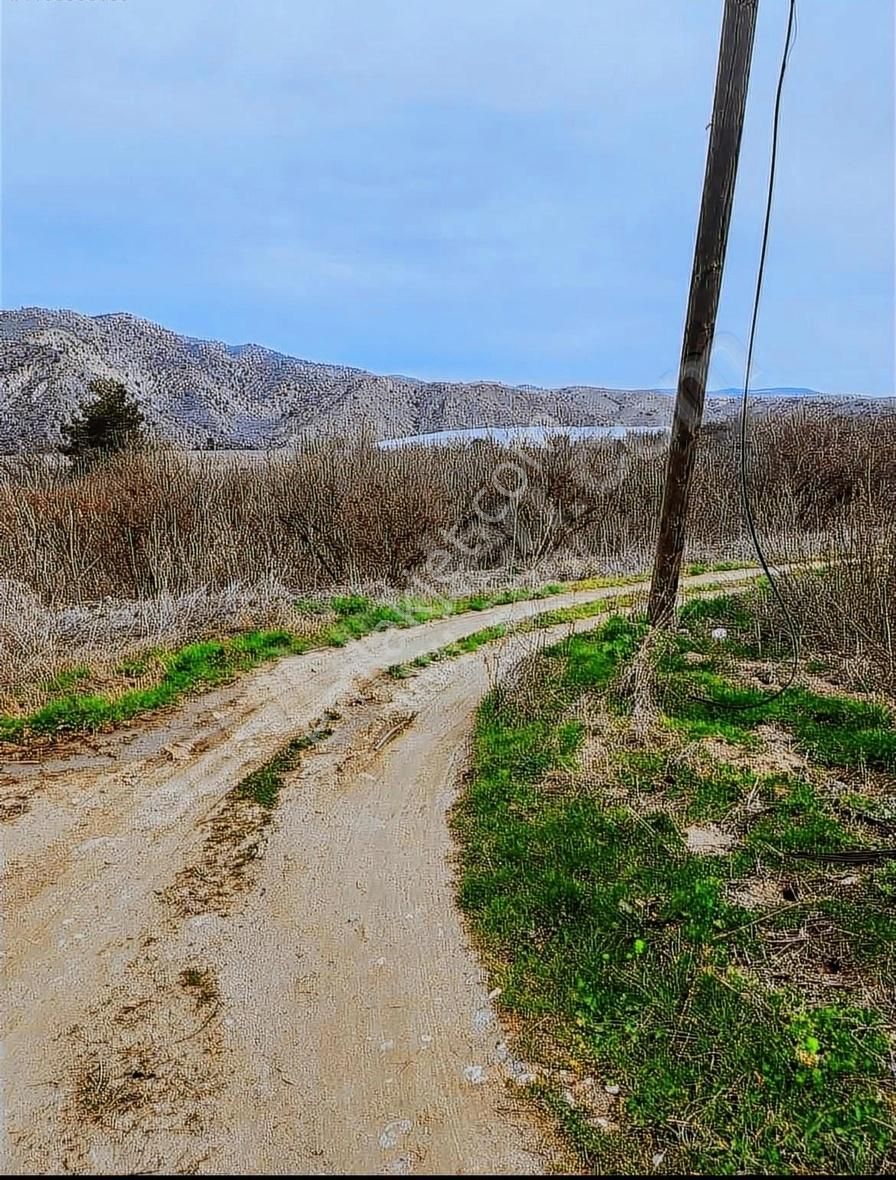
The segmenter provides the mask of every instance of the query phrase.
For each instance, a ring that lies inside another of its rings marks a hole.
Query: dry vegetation
[[[514,452],[488,443],[445,449],[378,450],[369,440],[327,441],[245,463],[171,452],[123,456],[78,476],[40,458],[0,460],[0,697],[80,663],[122,658],[148,646],[169,645],[257,626],[279,626],[295,614],[295,597],[362,589],[383,598],[403,590],[433,597],[501,584],[644,570],[652,553],[664,465],[663,444],[648,438],[553,444]],[[801,415],[753,426],[750,482],[761,529],[774,560],[797,560],[810,554],[843,559],[835,578],[790,580],[788,587],[812,640],[860,663],[868,656],[893,674],[892,592],[896,587],[893,504],[896,499],[896,417],[822,419]],[[731,427],[709,427],[701,441],[687,560],[695,563],[751,557],[739,497],[737,438]]]

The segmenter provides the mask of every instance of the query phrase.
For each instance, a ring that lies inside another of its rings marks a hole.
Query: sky
[[[87,314],[128,311],[189,335],[266,346],[310,359],[432,379],[491,379],[548,386],[666,387],[675,385],[705,159],[723,0],[0,0],[2,71],[2,305],[67,307]],[[800,0],[797,37],[784,91],[777,185],[753,383],[871,394],[894,393],[894,21],[892,0]],[[713,387],[737,385],[742,374],[765,199],[774,91],[786,24],[787,0],[761,0],[747,114],[711,376]]]

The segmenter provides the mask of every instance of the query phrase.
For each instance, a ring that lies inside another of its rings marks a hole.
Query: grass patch
[[[154,684],[112,692],[78,692],[79,686],[91,680],[91,669],[82,666],[61,674],[43,686],[43,693],[50,698],[43,706],[26,714],[0,716],[0,742],[16,743],[57,734],[78,734],[114,727],[145,713],[171,706],[190,692],[222,684],[238,674],[270,660],[315,649],[342,646],[378,630],[395,627],[409,627],[454,614],[482,610],[519,601],[546,598],[569,591],[570,584],[551,583],[535,589],[520,588],[485,592],[448,601],[406,597],[393,604],[379,603],[363,595],[338,596],[327,600],[297,599],[294,606],[310,625],[299,633],[287,630],[255,630],[229,638],[190,644],[174,651],[148,653],[117,665],[116,674],[130,680],[157,673]],[[458,641],[457,655],[499,636],[491,627],[487,636]],[[615,579],[604,579],[608,585],[616,584]]]
[[[165,894],[166,900],[183,916],[209,912],[226,914],[233,899],[247,887],[254,865],[262,854],[267,830],[273,820],[277,803],[289,775],[298,769],[305,753],[332,735],[330,727],[322,727],[296,737],[285,743],[261,766],[249,774],[227,793],[208,825],[208,833],[196,861],[181,871]],[[182,978],[185,987],[190,985]]]
[[[886,1014],[866,1002],[875,982],[891,978],[896,924],[890,899],[896,887],[891,866],[876,871],[849,894],[833,892],[816,866],[790,858],[795,851],[856,847],[862,836],[812,782],[706,759],[696,764],[679,755],[675,734],[694,740],[693,721],[717,735],[716,703],[702,707],[678,700],[678,730],[670,735],[678,754],[623,745],[615,751],[606,787],[576,779],[585,733],[579,707],[586,699],[602,700],[612,719],[625,707],[608,701],[616,672],[635,653],[644,628],[616,617],[591,634],[575,635],[543,654],[524,691],[501,685],[481,705],[475,734],[473,776],[452,820],[461,849],[460,900],[484,949],[503,1003],[537,1038],[549,1037],[544,1056],[578,1063],[580,1068],[621,1086],[612,1117],[601,1125],[540,1085],[538,1100],[552,1109],[590,1172],[641,1175],[652,1170],[695,1174],[872,1174],[893,1163],[893,1081]],[[773,720],[826,765],[889,762],[892,719],[861,702],[800,692],[775,703]],[[850,965],[869,984],[834,1004],[795,984],[780,986],[773,981],[777,940],[799,939],[801,928],[849,945]],[[756,913],[737,889],[748,873],[771,876],[783,866],[809,900]],[[684,834],[688,824],[737,816],[739,843],[721,856],[694,853]],[[703,667],[684,660],[686,643],[661,656],[680,688],[688,675],[705,689]],[[557,790],[557,775],[571,777],[574,789]],[[742,731],[749,737],[759,720],[750,714]]]
[[[512,624],[498,624],[473,633],[463,639],[422,654],[408,662],[391,665],[387,670],[389,675],[397,679],[403,679],[413,675],[415,671],[445,659],[455,658],[508,635],[532,632],[601,616],[617,610],[629,608],[638,600],[631,594],[621,594],[610,598],[596,599],[566,607],[550,609]],[[630,643],[623,628],[619,641],[621,646],[607,665],[608,675],[617,665],[620,655],[629,655],[637,645],[637,638]],[[716,587],[711,583],[691,592],[695,596],[710,592]],[[623,584],[626,579],[608,580],[607,585]],[[575,586],[580,589],[595,588],[578,582]],[[629,582],[638,582],[641,578],[631,578]]]
[[[698,737],[714,734],[741,741],[761,724],[776,723],[794,735],[799,749],[823,766],[851,768],[896,769],[896,730],[891,709],[882,704],[859,700],[841,695],[823,695],[798,686],[773,700],[768,700],[768,692],[739,685],[710,670],[702,669],[684,670],[674,663],[665,669],[671,687],[669,716],[682,730]]]
[[[299,767],[303,752],[330,736],[333,732],[328,727],[294,738],[284,746],[262,766],[244,778],[235,790],[235,797],[249,799],[269,811],[274,808],[287,775]]]
[[[625,595],[608,599],[598,599],[573,606],[546,611],[512,624],[496,624],[482,629],[451,643],[418,656],[409,662],[391,665],[387,670],[392,677],[402,679],[412,675],[416,671],[446,659],[452,659],[476,651],[481,647],[513,634],[522,634],[599,616],[631,604],[635,599]]]
[[[0,717],[0,742],[20,742],[28,738],[60,733],[89,732],[128,721],[141,714],[171,705],[191,691],[221,684],[240,672],[277,657],[306,650],[308,645],[285,630],[250,632],[231,639],[190,644],[174,652],[162,653],[157,658],[161,673],[158,682],[146,688],[132,689],[119,694],[82,694],[67,692],[28,715],[20,717]]]
[[[712,572],[723,572],[757,568],[753,565],[737,560],[725,560],[711,563],[701,562],[694,562],[686,565],[684,572],[686,576],[697,576]]]
[[[301,632],[282,629],[249,631],[233,637],[189,644],[175,651],[154,651],[118,664],[116,674],[129,681],[155,675],[153,684],[116,691],[78,691],[78,687],[91,680],[91,670],[83,666],[62,674],[43,686],[49,699],[43,706],[22,715],[0,715],[0,743],[17,744],[58,734],[71,735],[115,727],[144,714],[171,706],[191,692],[219,685],[258,665],[281,657],[329,647],[342,647],[375,631],[395,627],[409,627],[456,614],[480,611],[521,601],[546,599],[564,593],[628,585],[643,581],[642,575],[585,579],[570,583],[550,583],[534,589],[517,588],[485,592],[448,601],[406,597],[391,605],[354,594],[323,600],[297,599],[294,604],[308,625]],[[399,678],[434,661],[464,654],[515,630],[533,630],[592,617],[633,603],[633,596],[622,595],[612,600],[602,599],[542,613],[517,624],[492,626],[429,654],[408,665],[395,665],[388,671]]]
[[[43,692],[49,696],[68,694],[81,683],[90,678],[90,669],[85,666],[79,666],[59,673],[41,686]]]

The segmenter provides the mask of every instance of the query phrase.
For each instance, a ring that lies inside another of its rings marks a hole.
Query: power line
[[[769,703],[782,695],[793,685],[798,672],[801,636],[797,623],[779,590],[776,578],[769,565],[759,537],[748,485],[748,414],[749,392],[758,319],[770,231],[770,225],[777,163],[780,117],[783,87],[790,55],[795,39],[796,23],[796,0],[790,0],[786,34],[776,90],[767,195],[761,247],[750,327],[740,419],[740,478],[742,502],[752,545],[773,595],[785,618],[791,643],[791,668],[786,682],[760,702],[747,705],[725,704],[730,709],[743,709],[756,708]]]

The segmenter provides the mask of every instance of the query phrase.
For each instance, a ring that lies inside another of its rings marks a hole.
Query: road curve
[[[40,763],[0,766],[0,794],[13,802],[4,841],[6,1028],[4,1039],[4,1166],[9,1173],[525,1174],[546,1170],[554,1153],[514,1093],[527,1068],[513,1058],[488,1000],[486,983],[454,909],[446,812],[454,796],[472,715],[488,683],[540,637],[520,634],[399,683],[380,675],[383,669],[495,623],[522,619],[549,609],[638,590],[628,586],[553,597],[369,636],[343,649],[294,656],[189,702],[172,714]],[[247,815],[232,813],[233,788],[288,740],[329,712],[333,735],[307,752],[282,795],[273,824],[256,840]],[[743,571],[686,579],[690,586],[746,581]]]

